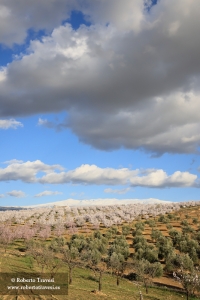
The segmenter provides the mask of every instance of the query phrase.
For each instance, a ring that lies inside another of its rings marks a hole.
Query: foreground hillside
[[[1,246],[0,272],[24,272],[28,273],[41,272],[54,272],[69,273],[69,296],[39,296],[40,299],[146,299],[195,299],[194,294],[198,297],[200,281],[196,279],[196,283],[192,285],[187,283],[199,276],[200,240],[200,220],[199,216],[200,208],[196,203],[181,203],[183,204],[157,205],[145,205],[109,207],[65,208],[53,208],[36,210],[1,212],[0,236]],[[29,295],[18,295],[18,299],[38,299]],[[5,295],[1,299],[11,299],[17,296]],[[187,275],[191,277],[184,281],[179,279]]]

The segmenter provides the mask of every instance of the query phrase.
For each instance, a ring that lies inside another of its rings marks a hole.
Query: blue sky
[[[94,3],[88,0],[78,1],[55,0],[50,2],[42,0],[39,7],[35,1],[22,1],[16,7],[16,1],[0,1],[0,135],[1,141],[0,154],[0,205],[30,205],[70,199],[104,199],[108,203],[111,198],[120,199],[148,199],[152,198],[171,201],[199,200],[199,179],[200,163],[199,159],[200,131],[200,101],[199,82],[200,68],[197,62],[200,48],[198,36],[200,3],[196,1],[177,0],[177,7],[172,6],[169,0],[155,1],[146,1],[112,0],[106,3],[102,0],[98,0]]]

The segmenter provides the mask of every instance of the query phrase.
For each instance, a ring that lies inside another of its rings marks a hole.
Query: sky
[[[199,192],[200,184],[200,90],[199,86],[200,74],[199,54],[200,50],[199,30],[200,26],[200,2],[196,0],[177,0],[175,6],[173,0],[108,0],[39,0],[0,0],[0,191],[0,206],[17,206],[42,204],[70,199],[81,203],[84,199],[108,204],[125,199],[153,199],[169,201],[179,201],[200,200]]]

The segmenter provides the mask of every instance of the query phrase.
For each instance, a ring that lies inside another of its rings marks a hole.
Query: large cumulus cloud
[[[26,55],[21,56],[1,71],[0,78],[0,117],[12,117],[42,113],[57,112],[66,110],[68,117],[62,124],[53,124],[40,120],[40,124],[50,127],[69,128],[85,143],[97,148],[107,150],[123,147],[131,149],[142,149],[157,154],[161,154],[165,152],[176,153],[196,153],[200,144],[200,117],[198,113],[200,107],[199,92],[200,67],[198,63],[200,47],[199,33],[200,21],[200,3],[196,0],[176,0],[176,7],[171,0],[163,0],[151,8],[150,12],[145,11],[143,1],[112,1],[108,3],[98,0],[95,5],[90,1],[77,1],[74,5],[81,10],[92,23],[91,27],[81,26],[76,32],[67,24],[56,27],[49,36],[44,37],[41,41],[32,41]]]
[[[137,0],[133,1],[127,0],[122,1],[120,0],[111,0],[106,3],[102,0],[90,1],[92,0],[17,0],[19,1],[11,0],[1,0],[0,7],[0,43],[1,43],[11,48],[15,43],[19,44],[23,43],[28,34],[28,30],[31,29],[35,31],[44,30],[49,33],[53,30],[55,26],[59,26],[64,21],[70,18],[71,11],[75,10],[80,11],[84,14],[86,19],[93,23],[99,23],[105,25],[110,22],[119,28],[138,30],[143,19],[143,0]]]
[[[8,47],[12,47],[15,43],[19,44],[23,43],[27,35],[29,29],[32,29],[36,31],[40,30],[44,30],[50,32],[54,27],[59,25],[64,20],[70,17],[70,11],[72,7],[76,7],[71,0],[40,0],[17,0],[19,1],[11,0],[1,0],[0,5],[0,43],[1,43]]]

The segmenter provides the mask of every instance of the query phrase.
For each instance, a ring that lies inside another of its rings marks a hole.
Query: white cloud
[[[39,118],[38,123],[38,125],[42,126],[40,125],[46,125],[44,124],[48,123],[47,119],[45,119]]]
[[[47,0],[40,1],[26,0],[21,0],[17,2],[14,0],[1,0],[0,9],[0,42],[6,45],[11,47],[15,43],[23,43],[27,35],[28,30],[30,28],[36,32],[41,29],[47,32],[51,31],[54,27],[60,25],[62,20],[67,19],[70,15],[70,11],[72,7],[76,8],[76,1],[66,0],[56,0],[51,1]]]
[[[14,197],[21,198],[26,196],[26,195],[23,191],[17,190],[12,190],[14,191],[7,192],[7,196],[8,195],[12,197]]]
[[[0,67],[0,82],[5,80],[6,78],[6,68],[4,67]]]
[[[103,185],[101,184],[111,185],[126,184],[129,180],[130,177],[135,176],[138,172],[138,170],[130,170],[126,168],[116,169],[110,168],[106,168],[102,169],[95,165],[91,165],[85,164],[73,170],[66,172],[55,173],[55,172],[44,175],[38,182],[45,183],[70,183],[68,182],[83,184],[90,184]]]
[[[131,188],[118,189],[114,189],[108,188],[103,190],[105,191],[103,192],[108,193],[119,194],[123,194],[127,193],[130,189]]]
[[[38,121],[37,125],[40,126],[42,126],[48,128],[55,129],[57,131],[61,131],[61,130],[66,128],[67,126],[68,128],[67,124],[61,123],[55,124],[57,123],[51,122],[46,119],[39,118]]]
[[[42,183],[55,184],[73,183],[80,184],[111,185],[124,185],[128,184],[131,186],[142,186],[155,188],[178,187],[188,187],[197,186],[197,175],[188,172],[184,172],[176,171],[172,175],[168,175],[164,170],[160,169],[141,170],[137,169],[136,170],[132,170],[125,168],[118,169],[108,168],[100,168],[95,165],[82,165],[74,170],[66,172],[54,173],[56,172],[49,173],[40,178],[38,181]],[[121,193],[120,190],[116,190],[106,189],[105,192],[112,192]],[[122,193],[127,191],[125,189],[121,191]]]
[[[48,190],[44,191],[35,195],[34,197],[37,197],[50,196],[64,194],[62,192],[54,191],[46,191]]]
[[[3,163],[8,165],[15,164],[19,164],[17,163],[22,164],[23,162],[23,160],[11,159],[13,160],[6,161]]]
[[[17,129],[19,127],[23,127],[23,124],[21,122],[17,121],[14,119],[8,119],[10,120],[3,119],[5,120],[1,119],[0,120],[0,129],[4,129],[4,130],[12,128],[10,129]]]
[[[39,126],[43,126],[49,128],[54,128],[54,123],[50,122],[46,119],[39,118],[38,123]]]
[[[190,172],[183,172],[177,171],[171,175],[166,175],[168,174],[161,169],[159,170],[151,170],[148,175],[142,176],[137,176],[130,179],[131,185],[132,186],[136,186],[155,187],[159,188],[172,187],[190,187],[195,186],[195,183],[197,179],[197,175],[189,173]]]
[[[20,180],[24,182],[33,182],[31,183],[37,182],[37,178],[36,177],[37,173],[42,172],[43,172],[47,174],[55,170],[63,170],[63,168],[59,165],[49,165],[45,164],[39,160],[38,160],[31,162],[32,161],[23,162],[16,160],[12,160],[8,162],[7,161],[8,165],[6,168],[0,168],[0,181],[13,181]]]
[[[80,197],[84,197],[85,195],[85,193],[84,192],[76,193],[78,192],[74,192],[70,193],[70,196],[75,197],[73,196]]]
[[[138,31],[144,18],[143,9],[143,0],[137,0],[133,1],[127,0],[122,1],[120,0],[111,0],[105,4],[105,1],[101,0],[96,0],[95,2],[88,0],[55,0],[51,1],[47,0],[39,1],[41,2],[30,0],[21,0],[19,3],[14,0],[1,0],[0,11],[0,42],[10,47],[15,43],[23,43],[27,35],[28,30],[30,28],[36,32],[41,29],[49,33],[54,28],[60,25],[62,21],[69,18],[72,10],[81,10],[92,23],[98,23],[104,25],[110,23],[118,29]]]
[[[200,144],[200,117],[198,113],[200,109],[200,92],[199,87],[200,69],[197,62],[199,58],[200,44],[198,37],[200,24],[200,5],[199,1],[183,0],[176,0],[176,8],[167,0],[160,1],[151,9],[150,13],[145,12],[142,0],[130,1],[113,0],[109,1],[98,0],[94,3],[90,1],[73,1],[66,7],[66,1],[62,0],[54,7],[55,2],[43,1],[39,10],[37,2],[33,1],[28,6],[27,1],[22,0],[19,5],[13,0],[8,2],[4,0],[1,5],[7,10],[3,15],[14,23],[21,25],[9,27],[3,26],[6,21],[0,27],[5,33],[14,30],[21,32],[20,36],[25,34],[27,27],[53,29],[51,33],[40,41],[36,40],[32,41],[26,54],[7,66],[4,72],[4,78],[0,83],[0,96],[1,116],[5,117],[9,115],[15,116],[52,112],[67,111],[68,119],[59,124],[54,124],[46,119],[40,119],[39,124],[50,128],[61,129],[68,127],[78,136],[79,140],[96,148],[105,150],[116,149],[123,147],[130,149],[142,149],[157,155],[167,152],[172,153],[196,153]],[[76,31],[72,30],[70,24],[59,26],[64,14],[70,13],[71,6],[81,10],[93,24],[89,27],[82,26]],[[25,15],[30,21],[23,21]]]
[[[13,181],[20,180],[27,183],[56,184],[67,184],[72,183],[72,184],[95,185],[110,185],[114,186],[119,185],[129,185],[129,187],[121,190],[105,189],[106,192],[122,194],[128,191],[131,186],[136,186],[157,188],[176,187],[200,187],[200,181],[197,175],[187,172],[175,171],[173,174],[169,175],[162,169],[151,169],[141,170],[137,169],[133,170],[126,168],[121,168],[117,169],[111,168],[101,168],[95,165],[84,164],[74,170],[64,171],[63,167],[59,165],[49,165],[45,164],[39,160],[31,162],[30,161],[22,162],[15,160],[11,160],[6,168],[0,168],[0,181]],[[42,171],[44,174],[40,175]]]
[[[4,194],[0,194],[0,198],[4,198],[6,196]]]
[[[119,30],[123,30],[127,31],[132,30],[137,33],[140,30],[142,22],[144,21],[144,0],[133,0],[135,1],[127,0],[111,0],[106,3],[106,5],[104,0],[100,0],[92,1],[88,0],[83,2],[79,1],[77,2],[82,4],[79,6],[86,15],[87,15],[88,19],[95,23],[106,25],[107,24],[111,24]]]

